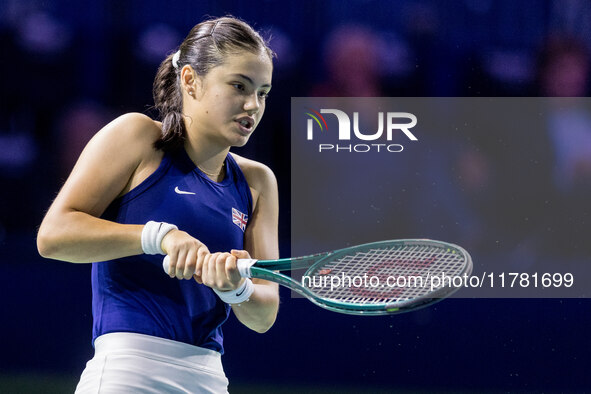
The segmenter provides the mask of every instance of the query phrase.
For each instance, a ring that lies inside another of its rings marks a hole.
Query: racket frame
[[[321,265],[327,260],[336,260],[342,256],[353,254],[358,251],[397,245],[404,246],[433,246],[445,248],[447,252],[458,253],[464,258],[465,264],[463,271],[457,275],[470,275],[472,271],[472,260],[467,251],[457,245],[444,242],[425,239],[401,239],[368,243],[332,251],[302,257],[273,260],[257,260],[247,259],[249,277],[272,281],[289,288],[308,299],[315,304],[323,308],[340,313],[359,315],[380,315],[400,313],[425,307],[439,301],[457,291],[460,288],[445,286],[441,287],[436,290],[412,299],[404,299],[390,303],[372,304],[346,303],[319,296],[296,280],[277,271],[293,271],[307,268],[305,275],[316,267]]]

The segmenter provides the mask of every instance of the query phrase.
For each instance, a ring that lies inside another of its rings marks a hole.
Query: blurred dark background
[[[290,256],[290,98],[304,96],[496,97],[563,96],[590,96],[591,1],[583,0],[502,0],[212,1],[81,1],[3,0],[0,4],[0,284],[3,297],[0,336],[0,392],[72,392],[86,361],[92,357],[91,336],[90,266],[42,260],[36,252],[34,233],[84,145],[96,131],[120,114],[131,111],[150,113],[152,81],[160,61],[177,47],[191,27],[207,16],[233,15],[242,18],[264,33],[277,53],[272,90],[264,119],[249,144],[238,152],[270,165],[278,177],[282,204],[280,230],[281,256]],[[241,327],[232,316],[227,326],[224,361],[232,392],[578,392],[591,392],[591,342],[591,302],[587,299],[449,300],[427,309],[394,317],[364,318],[337,315],[319,309],[282,291],[283,302],[277,323],[267,334],[257,335]],[[397,229],[401,235],[425,230],[426,236],[450,239],[482,256],[499,253],[485,241],[492,231],[504,235],[514,258],[564,258],[573,264],[591,264],[589,205],[591,194],[591,117],[586,106],[564,115],[572,127],[553,127],[550,120],[535,130],[517,130],[511,152],[526,152],[538,166],[515,169],[500,138],[476,133],[464,145],[420,164],[431,170],[452,168],[461,183],[447,198],[457,202],[457,189],[466,193],[475,205],[451,207],[432,223],[401,222]],[[506,221],[495,209],[516,196],[506,191],[519,184],[519,201],[527,202],[532,190],[544,190],[548,194],[522,206],[529,220]],[[473,224],[455,233],[430,227],[457,220]],[[430,202],[419,188],[404,200]],[[499,174],[512,174],[505,183],[499,181]],[[441,200],[445,202],[448,190],[443,187]],[[536,222],[541,212],[548,222]]]

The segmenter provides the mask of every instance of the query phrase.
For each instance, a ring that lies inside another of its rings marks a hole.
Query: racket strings
[[[313,277],[314,281],[308,281],[309,289],[322,298],[353,304],[376,304],[389,303],[418,298],[448,284],[444,280],[433,281],[433,276],[441,277],[443,275],[451,277],[461,275],[465,266],[465,259],[463,255],[449,249],[422,245],[406,245],[383,248],[375,248],[356,252],[325,263],[321,266],[312,268],[306,275]]]

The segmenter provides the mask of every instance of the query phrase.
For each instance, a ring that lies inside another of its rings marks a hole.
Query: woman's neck
[[[225,170],[224,166],[225,160],[230,148],[228,147],[215,147],[215,145],[204,141],[197,142],[187,139],[185,143],[185,149],[189,157],[196,166],[211,179],[219,183],[225,176]]]

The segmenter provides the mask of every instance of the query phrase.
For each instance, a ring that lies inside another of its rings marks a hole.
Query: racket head
[[[454,278],[468,276],[472,271],[472,261],[469,253],[459,246],[441,241],[421,239],[407,239],[376,242],[338,250],[328,254],[310,266],[304,274],[298,288],[293,288],[321,307],[341,313],[364,315],[380,315],[400,313],[425,307],[450,295],[461,288],[453,285],[454,281],[440,280],[444,277]]]

